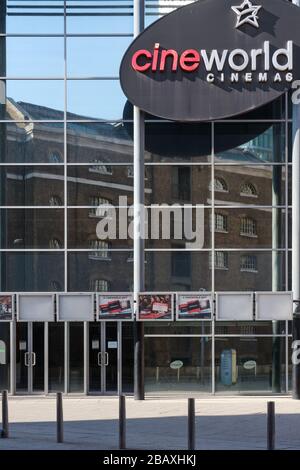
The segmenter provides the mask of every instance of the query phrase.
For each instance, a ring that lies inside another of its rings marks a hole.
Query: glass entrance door
[[[119,327],[117,322],[105,322],[101,323],[89,323],[89,392],[105,394],[106,393],[117,394],[120,388],[119,386],[120,360],[120,348],[121,324]]]
[[[33,322],[18,322],[16,326],[16,391],[20,393],[44,393],[45,357],[45,352],[44,323],[40,322],[31,323]]]

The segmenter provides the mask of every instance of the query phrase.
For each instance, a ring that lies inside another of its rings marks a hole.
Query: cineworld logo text
[[[120,65],[120,81],[123,92],[131,103],[150,115],[169,120],[183,122],[204,122],[229,118],[247,114],[276,100],[288,91],[297,89],[300,78],[300,8],[287,0],[260,0],[258,5],[249,0],[244,0],[240,6],[236,0],[200,0],[177,9],[154,22],[137,36],[125,52]]]
[[[271,52],[270,41],[265,41],[262,48],[253,49],[249,52],[240,48],[236,48],[231,51],[225,49],[221,52],[215,49],[210,52],[204,49],[199,50],[193,49],[187,49],[180,53],[174,49],[162,49],[159,43],[155,43],[152,50],[140,49],[133,54],[131,62],[131,66],[135,71],[144,73],[150,71],[154,73],[173,72],[177,72],[180,68],[183,72],[192,73],[198,71],[199,67],[204,67],[207,73],[206,78],[207,83],[213,83],[217,77],[219,82],[225,82],[226,78],[232,83],[237,83],[242,79],[249,84],[255,79],[261,83],[265,83],[269,81],[276,83],[284,81],[289,83],[293,81],[293,41],[288,41],[286,47],[279,48]],[[224,69],[230,70],[230,74],[224,72]]]

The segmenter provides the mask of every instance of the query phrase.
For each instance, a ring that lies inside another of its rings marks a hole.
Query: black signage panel
[[[202,0],[181,8],[165,16],[150,26],[133,42],[124,55],[120,69],[120,77],[123,90],[130,102],[152,115],[176,121],[205,121],[230,117],[253,110],[274,100],[291,87],[294,80],[300,79],[300,8],[285,0]]]

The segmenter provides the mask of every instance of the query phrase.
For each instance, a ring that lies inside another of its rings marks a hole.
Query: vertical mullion
[[[119,321],[118,323],[117,321],[117,342],[118,346],[117,353],[117,374],[118,380],[117,389],[118,395],[122,395],[122,327],[123,323]]]
[[[215,124],[216,123],[212,122],[211,127],[211,189],[212,187],[211,196],[212,205],[211,210],[211,273],[212,277],[211,281],[213,300],[215,297],[215,153],[215,141],[214,143],[215,135]],[[211,378],[212,394],[215,394],[215,319],[213,314],[212,319],[211,325],[212,331],[212,351]],[[213,301],[213,310],[215,305]]]
[[[288,342],[289,338],[288,333],[289,322],[287,319],[285,322],[285,331],[286,329],[285,336],[285,392],[288,393],[288,375],[289,357],[288,353],[289,351],[288,346]]]
[[[49,369],[49,352],[48,341],[49,327],[49,323],[45,321],[44,326],[44,391],[45,395],[47,395],[49,391],[49,382],[48,377],[49,377],[48,373]]]
[[[286,210],[285,219],[285,251],[286,255],[285,266],[285,290],[289,290],[288,280],[289,278],[289,227],[288,225],[289,219],[289,171],[288,156],[289,148],[288,115],[288,92],[286,92],[285,97],[285,157],[285,174],[286,172],[285,179],[285,212]]]
[[[67,245],[68,236],[67,231],[67,194],[68,194],[67,189],[67,102],[68,104],[67,97],[67,49],[66,26],[66,0],[64,0],[64,291],[67,292],[68,288],[68,268]]]
[[[16,322],[15,320],[11,322],[10,323],[10,393],[13,395],[17,394],[16,393]]]
[[[89,322],[85,321],[84,324],[84,394],[86,395],[88,394],[89,386]]]
[[[64,383],[64,391],[66,395],[69,391],[69,324],[68,322],[64,322]]]

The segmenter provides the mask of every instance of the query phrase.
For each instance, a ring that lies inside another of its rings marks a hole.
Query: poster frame
[[[175,296],[174,292],[158,291],[152,291],[148,292],[139,292],[138,295],[137,299],[136,317],[136,321],[147,322],[151,321],[154,322],[173,322],[175,318],[174,311],[174,304]],[[165,319],[164,318],[160,319],[146,319],[140,318],[139,306],[140,300],[140,296],[143,295],[150,295],[148,296],[157,295],[170,295],[171,297],[171,318]]]
[[[94,321],[95,317],[94,313],[94,303],[95,299],[94,297],[94,293],[90,292],[58,292],[60,293],[56,293],[56,305],[57,321],[60,322],[77,322]],[[65,296],[70,297],[88,296],[90,297],[92,301],[91,306],[92,304],[92,308],[90,312],[91,316],[91,318],[79,319],[68,319],[60,318],[60,298]]]
[[[98,292],[96,295],[96,321],[99,322],[108,322],[106,321],[115,322],[120,322],[133,321],[134,319],[134,309],[135,311],[134,297],[133,293],[127,292]],[[109,315],[105,318],[100,318],[100,310],[99,305],[100,297],[102,296],[114,296],[112,297],[125,296],[130,297],[131,304],[132,306],[132,310],[130,318],[109,318]]]
[[[55,293],[49,292],[21,292],[23,293],[18,293],[16,296],[16,307],[17,321],[20,322],[42,322],[55,321]],[[33,297],[44,297],[42,296],[52,297],[53,313],[52,311],[53,316],[51,320],[33,319],[32,320],[26,319],[21,319],[20,316],[20,297],[30,297],[28,296]]]
[[[210,322],[213,320],[214,312],[214,296],[212,292],[193,292],[185,291],[183,292],[177,292],[176,295],[176,321],[193,321],[198,322],[205,321]],[[208,318],[180,318],[179,315],[180,315],[179,310],[179,297],[184,295],[189,296],[205,297],[209,297],[210,299],[211,310],[210,317]]]

